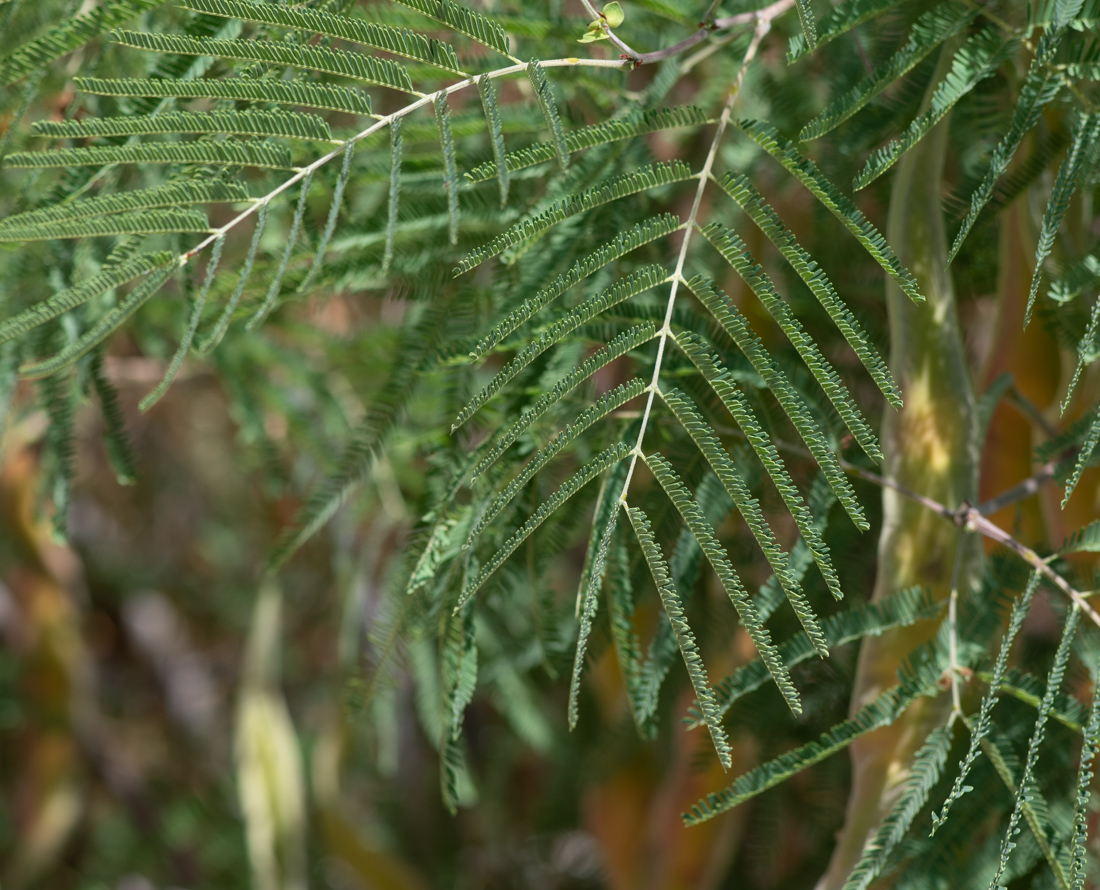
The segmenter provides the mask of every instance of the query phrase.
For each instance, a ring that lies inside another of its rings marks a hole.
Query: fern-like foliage
[[[796,716],[807,706],[799,668],[863,638],[941,616],[922,589],[868,604],[834,542],[868,532],[876,520],[851,475],[883,460],[875,420],[906,400],[886,362],[881,320],[843,267],[857,257],[878,291],[888,282],[920,305],[921,285],[880,231],[874,200],[858,206],[836,171],[857,155],[854,189],[876,190],[897,161],[957,109],[1009,89],[1010,111],[980,133],[960,163],[971,192],[957,197],[953,259],[1008,197],[1020,151],[1045,115],[1063,120],[1061,158],[1040,160],[1032,178],[1056,170],[1041,224],[1028,308],[1062,319],[1080,359],[1064,408],[1087,402],[1076,425],[1050,443],[1069,499],[1100,446],[1100,418],[1077,388],[1100,356],[1100,267],[1092,239],[1061,239],[1075,197],[1096,193],[1099,165],[1094,50],[1082,43],[1100,15],[1092,0],[1046,0],[1012,12],[982,1],[844,0],[819,21],[806,0],[782,0],[702,29],[670,3],[624,4],[644,22],[679,21],[685,46],[714,40],[704,53],[679,60],[680,44],[580,58],[559,40],[567,21],[521,5],[415,0],[368,5],[187,0],[163,18],[140,19],[159,3],[117,0],[30,37],[0,62],[0,85],[32,80],[65,54],[109,35],[108,63],[74,80],[80,103],[64,115],[36,120],[4,162],[5,177],[26,174],[0,232],[26,258],[64,257],[49,280],[2,303],[0,396],[15,372],[37,379],[51,422],[55,509],[63,519],[72,466],[73,379],[87,379],[103,410],[117,475],[133,478],[118,401],[102,368],[111,337],[161,292],[167,296],[128,331],[173,317],[161,381],[141,403],[151,410],[188,361],[230,362],[246,342],[273,343],[299,323],[299,303],[368,291],[393,295],[403,308],[391,367],[339,458],[317,457],[321,481],[272,556],[277,570],[335,514],[398,432],[410,430],[427,468],[383,646],[387,656],[405,640],[422,722],[439,753],[444,800],[453,808],[472,799],[474,778],[462,738],[463,716],[482,681],[526,738],[545,740],[511,647],[520,597],[538,597],[552,559],[587,538],[571,624],[565,611],[557,643],[538,620],[517,632],[554,672],[572,672],[567,718],[572,728],[587,708],[582,681],[587,660],[611,647],[638,731],[652,737],[662,713],[661,689],[685,678],[696,698],[688,723],[706,727],[722,767],[734,764],[727,721],[764,686]],[[1087,777],[1097,744],[1095,704],[1088,725],[1066,862],[1040,788],[1039,749],[1070,659],[1079,610],[1071,611],[1022,761],[1001,745],[993,713],[1007,682],[1010,650],[1041,580],[1035,573],[1001,635],[997,599],[1016,586],[996,584],[964,609],[961,658],[969,671],[998,650],[955,782],[932,826],[949,833],[948,811],[966,806],[972,773],[1013,786],[1004,842],[990,854],[995,883],[1007,875],[1023,818],[1059,880],[1080,886]],[[948,659],[945,628],[875,700],[815,739],[770,759],[698,803],[684,818],[691,825],[738,806],[899,718],[917,699],[939,697]],[[748,102],[762,43],[788,33],[790,64],[857,57],[846,46],[875,27],[879,37],[864,69],[844,68],[830,101],[793,121]],[[962,713],[929,735],[898,798],[869,842],[848,886],[863,889],[902,859],[943,776]],[[705,662],[722,640],[695,621],[711,576],[726,619],[741,623],[758,656],[713,685]],[[929,105],[913,117],[905,97],[942,54]],[[703,63],[714,77],[683,105],[670,98],[685,73]],[[1096,524],[1069,536],[1063,554],[1096,552]],[[799,200],[812,202],[816,234],[790,217]],[[655,67],[643,86],[625,78],[639,65]],[[1024,74],[1015,94],[1006,75],[1016,64]],[[753,589],[753,559],[770,579]],[[647,596],[663,617],[643,622]]]

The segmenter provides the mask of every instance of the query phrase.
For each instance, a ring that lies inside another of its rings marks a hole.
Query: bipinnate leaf
[[[95,7],[85,14],[66,18],[40,36],[7,51],[0,61],[0,87],[6,86],[46,67],[55,60],[77,49],[97,37],[135,18],[145,12],[162,5],[163,0],[116,0]]]
[[[806,125],[799,134],[800,141],[807,142],[820,138],[848,119],[919,64],[922,60],[953,36],[963,31],[977,14],[977,10],[963,4],[942,3],[923,15],[914,23],[908,42],[883,65],[835,100],[820,114]]]
[[[1049,673],[1043,698],[1040,704],[1017,789],[1013,809],[1002,841],[999,865],[990,883],[991,890],[1000,886],[1012,852],[1017,845],[1015,839],[1020,830],[1018,824],[1027,804],[1035,805],[1036,797],[1041,797],[1034,787],[1034,774],[1039,755],[1039,748],[1044,738],[1046,724],[1068,665],[1072,642],[1080,617],[1080,608],[1075,604],[1068,614],[1059,646]],[[1039,838],[1041,843],[1045,838],[1040,826]],[[1039,826],[1032,825],[1033,831]]]

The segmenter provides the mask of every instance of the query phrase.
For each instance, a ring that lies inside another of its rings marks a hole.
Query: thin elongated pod
[[[941,206],[941,184],[948,137],[947,119],[900,161],[889,210],[887,241],[895,247],[903,264],[914,274],[928,302],[916,305],[888,278],[886,294],[892,346],[889,367],[902,391],[904,406],[899,411],[887,406],[881,440],[886,478],[952,507],[978,498],[979,430],[974,395],[957,316],[954,289],[947,267],[947,244]],[[931,731],[947,717],[951,704],[947,696],[919,699],[898,721],[852,743],[853,780],[845,823],[827,871],[818,884],[818,890],[840,890],[865,846],[906,785],[913,757]],[[878,548],[878,571],[872,600],[878,602],[892,592],[913,585],[927,586],[937,600],[948,597],[959,545],[967,548],[960,563],[960,590],[977,576],[981,551],[975,539],[890,488],[883,489],[883,526]],[[901,659],[936,632],[932,622],[922,622],[862,641],[850,710],[853,714],[895,683]],[[951,56],[951,45],[944,48],[939,67],[943,68]]]

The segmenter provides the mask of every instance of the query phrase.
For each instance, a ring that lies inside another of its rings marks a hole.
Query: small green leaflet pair
[[[607,29],[613,29],[621,25],[625,19],[625,15],[619,2],[615,1],[605,5],[600,13],[600,17],[590,22],[585,33],[577,42],[584,44],[609,39]]]

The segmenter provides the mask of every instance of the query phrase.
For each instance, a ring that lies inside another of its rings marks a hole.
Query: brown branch
[[[1011,550],[1026,562],[1045,576],[1096,624],[1100,627],[1100,615],[1087,601],[1085,597],[1070,584],[1033,550],[993,523],[984,515],[980,508],[965,502],[955,510],[887,478],[883,477],[841,460],[842,467],[847,471],[868,482],[897,491],[904,496],[926,507],[964,530],[977,532]],[[1014,490],[1010,490],[995,501],[1003,498]],[[1023,485],[1032,484],[1032,480],[1027,480]]]

